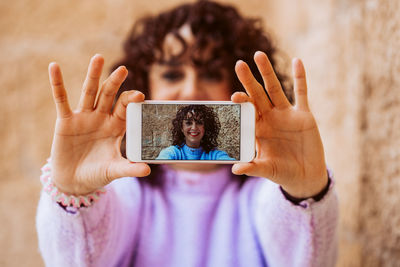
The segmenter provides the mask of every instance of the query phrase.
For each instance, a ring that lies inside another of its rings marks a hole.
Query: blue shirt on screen
[[[174,145],[176,146],[170,146],[166,148],[161,151],[156,159],[159,160],[238,160],[230,157],[225,151],[219,150],[212,150],[208,153],[204,151],[201,147],[199,148],[194,148],[188,147],[186,144],[182,146]]]

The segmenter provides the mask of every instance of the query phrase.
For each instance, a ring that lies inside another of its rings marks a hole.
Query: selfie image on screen
[[[236,104],[230,105],[224,104],[142,104],[142,160],[240,160],[240,105]]]

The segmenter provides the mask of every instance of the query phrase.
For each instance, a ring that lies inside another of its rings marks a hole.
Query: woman
[[[220,128],[220,125],[217,114],[211,108],[204,105],[189,105],[179,109],[176,116],[172,122],[173,126],[172,134],[173,138],[173,145],[162,150],[156,159],[161,160],[236,160],[230,157],[225,151],[217,150],[218,144],[217,140]]]
[[[305,71],[300,59],[292,60],[295,105],[291,104],[290,90],[285,88],[287,78],[274,71],[276,50],[256,20],[243,18],[233,7],[206,1],[199,1],[138,21],[125,44],[125,58],[120,62],[126,66],[116,68],[99,90],[98,86],[104,60],[99,54],[92,58],[77,109],[73,113],[68,103],[59,65],[52,63],[49,67],[50,79],[57,111],[57,119],[51,154],[51,163],[44,167],[45,189],[55,194],[42,193],[38,208],[37,223],[40,249],[47,266],[314,266],[335,266],[336,255],[337,202],[330,176],[326,169],[323,148],[317,125],[308,107]],[[125,132],[126,107],[129,102],[142,102],[145,94],[156,100],[231,100],[237,103],[249,101],[256,106],[256,157],[252,162],[234,164],[231,170],[224,165],[182,164],[152,166],[142,163],[131,163],[122,156],[119,148]],[[113,108],[115,93],[119,97]]]

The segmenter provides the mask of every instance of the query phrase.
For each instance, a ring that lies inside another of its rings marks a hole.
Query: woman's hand
[[[63,84],[62,73],[56,62],[49,65],[49,73],[57,114],[57,118],[51,154],[52,174],[52,180],[59,190],[67,194],[82,195],[89,193],[109,183],[114,179],[126,176],[146,176],[151,172],[148,164],[138,163],[131,163],[120,155],[120,144],[126,129],[126,107],[129,102],[140,102],[144,100],[144,95],[136,91],[123,92],[112,111],[113,102],[117,91],[127,76],[127,71],[125,67],[119,67],[104,81],[96,101],[96,97],[99,90],[99,82],[102,71],[104,60],[101,55],[95,55],[90,62],[87,76],[84,83],[80,100],[77,109],[72,112],[68,103],[67,94]]]
[[[294,80],[294,89],[296,105],[292,106],[284,95],[282,88],[265,53],[257,52],[254,57],[257,66],[262,76],[270,99],[266,94],[262,85],[257,82],[246,63],[242,61],[238,61],[235,68],[236,73],[240,81],[248,93],[238,92],[231,97],[233,102],[252,102],[256,108],[256,147],[257,155],[252,162],[235,164],[232,169],[235,174],[244,174],[255,176],[265,177],[281,185],[284,190],[294,197],[305,198],[318,194],[327,184],[328,180],[323,147],[317,125],[308,105],[305,71],[302,62],[298,59],[293,60],[292,65]]]

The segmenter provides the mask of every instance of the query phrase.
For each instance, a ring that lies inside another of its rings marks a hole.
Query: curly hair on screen
[[[176,116],[172,121],[173,128],[172,129],[172,133],[173,145],[183,146],[185,143],[185,137],[182,131],[182,127],[184,120],[194,120],[197,122],[203,123],[205,132],[200,144],[203,150],[207,153],[214,149],[218,147],[218,142],[217,140],[221,125],[220,124],[218,116],[211,107],[208,107],[204,105],[189,105],[180,108],[177,112]]]
[[[232,6],[205,0],[200,0],[196,2],[184,4],[155,16],[146,16],[135,23],[124,44],[124,52],[123,59],[115,64],[113,68],[123,65],[128,68],[128,76],[118,92],[117,97],[124,91],[133,89],[141,91],[148,96],[149,92],[149,80],[148,73],[153,63],[159,63],[167,60],[164,56],[163,45],[166,35],[171,33],[182,45],[182,51],[171,60],[177,59],[188,51],[192,62],[197,68],[204,68],[212,71],[227,70],[232,92],[245,91],[234,72],[234,67],[237,60],[244,60],[249,66],[256,79],[263,85],[263,80],[253,60],[253,56],[256,51],[264,51],[268,56],[286,95],[289,101],[293,101],[291,81],[288,76],[280,72],[276,57],[284,60],[279,63],[285,62],[285,57],[281,53],[278,57],[278,49],[263,29],[261,19],[245,18]],[[195,38],[194,44],[189,47],[179,33],[179,29],[185,24],[189,25]],[[212,47],[211,55],[207,59],[203,57],[205,51]]]

